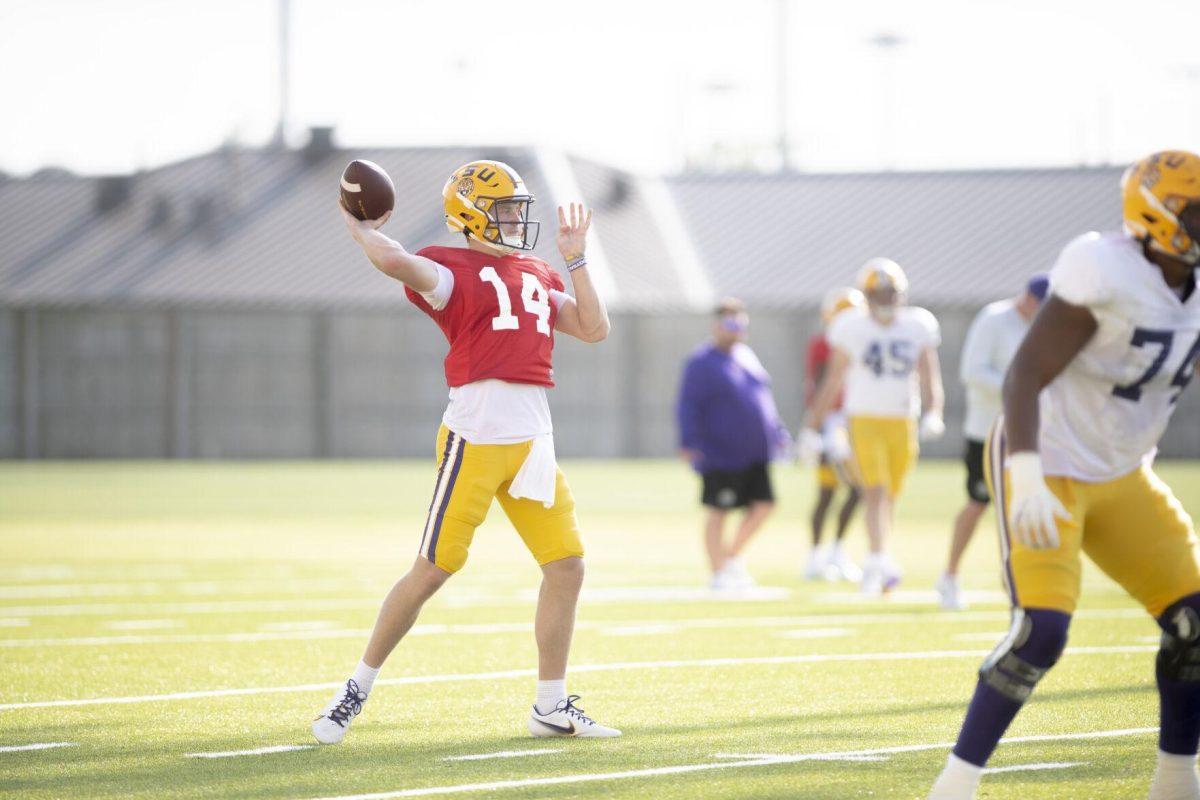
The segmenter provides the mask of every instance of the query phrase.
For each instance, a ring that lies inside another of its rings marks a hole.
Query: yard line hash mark
[[[188,753],[185,757],[194,758],[211,759],[258,755],[307,750],[312,749],[316,745],[278,745],[247,750],[236,751],[204,752]]]
[[[501,751],[493,753],[464,755],[460,756],[449,756],[442,759],[445,761],[472,761],[520,757],[553,754],[563,752],[562,748],[555,748],[553,749],[540,749],[505,751]]]

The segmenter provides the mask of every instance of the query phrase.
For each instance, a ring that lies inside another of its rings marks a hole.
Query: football
[[[395,198],[394,183],[383,169],[372,161],[364,160],[354,160],[349,163],[342,174],[340,182],[340,192],[342,203],[351,214],[361,220],[376,220],[393,209]]]

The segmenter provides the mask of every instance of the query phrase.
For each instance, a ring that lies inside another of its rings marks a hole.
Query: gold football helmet
[[[1157,152],[1131,165],[1124,174],[1121,182],[1124,222],[1129,233],[1145,243],[1151,249],[1193,265],[1200,264],[1200,231],[1187,229],[1179,220],[1180,213],[1191,203],[1200,202],[1200,156],[1186,151],[1173,150]]]
[[[865,298],[860,290],[850,287],[841,287],[830,290],[824,297],[821,307],[821,316],[824,325],[829,325],[836,316],[843,311],[852,308],[860,308],[865,305]]]
[[[528,192],[522,179],[513,168],[499,161],[479,160],[464,165],[454,172],[443,188],[443,197],[446,225],[453,232],[460,232],[504,253],[534,249],[541,223],[529,220],[529,209],[535,198]]]
[[[891,289],[899,295],[908,291],[908,279],[901,267],[893,260],[881,257],[869,259],[860,269],[857,278],[857,287],[865,296],[877,291]]]

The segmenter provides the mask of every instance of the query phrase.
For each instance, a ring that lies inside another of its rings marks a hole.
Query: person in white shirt
[[[937,581],[936,588],[940,605],[949,611],[967,608],[958,579],[959,564],[978,524],[991,499],[985,479],[983,455],[985,441],[995,419],[1001,411],[1001,389],[1005,373],[1048,290],[1049,278],[1045,273],[1037,273],[1029,278],[1022,293],[1016,297],[994,302],[984,307],[974,319],[968,331],[961,355],[960,378],[966,388],[967,411],[964,423],[967,502],[956,516],[946,570]]]
[[[813,462],[825,445],[821,429],[843,386],[851,450],[850,464],[865,499],[870,553],[864,565],[861,588],[865,594],[876,595],[893,589],[901,580],[901,571],[885,550],[894,521],[895,502],[917,459],[918,439],[935,439],[945,433],[942,418],[943,394],[937,350],[940,343],[939,325],[929,310],[905,304],[908,279],[898,264],[887,258],[873,258],[859,270],[858,287],[867,300],[866,308],[844,310],[831,323],[827,336],[834,351],[826,375],[801,432],[800,453],[802,460]]]

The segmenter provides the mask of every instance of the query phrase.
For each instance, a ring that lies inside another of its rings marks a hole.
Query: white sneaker
[[[844,552],[840,547],[835,546],[828,570],[833,574],[834,578],[852,583],[859,583],[863,577],[863,570],[856,565]]]
[[[891,591],[897,587],[902,579],[902,572],[886,553],[868,555],[864,564],[862,581],[860,585],[862,593],[871,596],[877,596]]]
[[[581,699],[579,695],[571,695],[559,703],[553,711],[543,715],[534,704],[528,722],[528,727],[532,736],[540,738],[557,737],[596,737],[605,738],[622,736],[622,731],[601,725],[585,715],[583,711],[574,705],[575,700]]]
[[[721,593],[733,591],[737,588],[736,583],[733,576],[722,568],[711,576],[708,585],[710,590],[715,593]]]
[[[367,693],[361,691],[357,683],[352,679],[346,681],[344,689],[339,690],[324,711],[312,722],[312,733],[321,744],[336,744],[342,741],[352,720],[362,711],[362,706],[367,698]]]
[[[957,577],[947,574],[942,574],[938,579],[935,585],[940,608],[947,610],[963,610],[968,607],[959,584]]]
[[[748,571],[742,558],[737,557],[728,559],[722,569],[722,572],[725,573],[732,585],[736,589],[747,589],[755,587],[757,584],[754,578]]]
[[[803,574],[806,580],[814,581],[824,579],[826,575],[826,571],[830,564],[830,550],[824,546],[816,546],[810,552],[809,559]]]

